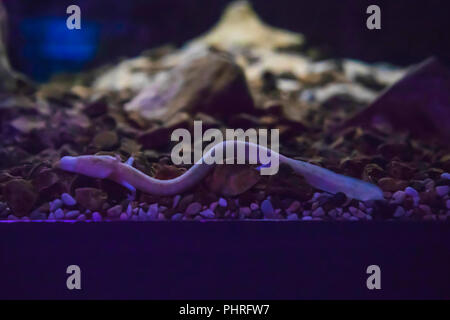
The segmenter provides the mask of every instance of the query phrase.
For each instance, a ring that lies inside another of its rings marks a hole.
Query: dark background
[[[228,1],[224,0],[114,0],[4,0],[9,16],[9,54],[14,67],[37,80],[46,80],[53,73],[64,71],[77,71],[104,63],[117,61],[118,57],[138,55],[142,50],[168,43],[180,44],[201,34],[214,25]],[[400,65],[407,65],[418,62],[431,55],[437,55],[448,61],[450,49],[450,9],[450,1],[438,0],[314,0],[310,1],[302,0],[252,0],[252,4],[262,19],[271,25],[303,33],[308,41],[308,46],[319,48],[329,57],[349,57],[371,62],[385,61]],[[76,31],[65,28],[66,9],[71,3],[81,6],[82,29]],[[382,30],[367,30],[366,25],[366,9],[371,3],[381,6]]]

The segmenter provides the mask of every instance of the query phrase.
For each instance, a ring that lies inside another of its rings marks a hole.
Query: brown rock
[[[83,207],[92,211],[96,211],[101,209],[107,198],[107,195],[102,190],[94,188],[79,188],[75,190],[75,197],[78,203]]]
[[[107,151],[112,150],[118,145],[118,137],[116,132],[114,131],[103,131],[96,135],[93,140],[93,144],[98,148],[101,150]]]
[[[410,132],[413,136],[421,138],[429,137],[433,138],[440,137],[443,143],[450,143],[450,128],[448,124],[450,121],[450,92],[448,89],[450,86],[450,70],[436,58],[430,58],[416,67],[412,68],[406,76],[391,87],[381,95],[369,106],[344,123],[343,128],[350,126],[377,127],[381,124],[387,124],[396,130],[405,130]]]
[[[241,112],[249,113],[254,110],[253,100],[250,94],[243,71],[232,59],[224,54],[214,53],[209,53],[201,57],[192,59],[173,69],[164,77],[152,86],[146,88],[124,107],[127,111],[140,114],[144,118],[150,120],[169,120],[176,114],[182,111],[190,113],[202,112],[216,116],[235,114]]]
[[[144,148],[149,149],[157,149],[169,145],[172,132],[169,128],[163,127],[158,127],[149,130],[139,136],[138,141]]]
[[[260,173],[249,165],[217,165],[212,173],[207,180],[207,184],[213,192],[227,196],[235,196],[243,193],[255,185],[260,179]]]
[[[8,205],[11,209],[13,214],[19,217],[27,215],[32,209],[37,199],[37,194],[34,190],[30,182],[22,179],[16,179],[8,182],[5,186],[3,192],[4,197]]]

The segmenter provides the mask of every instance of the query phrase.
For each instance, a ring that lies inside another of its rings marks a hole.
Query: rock
[[[261,204],[261,210],[263,214],[264,218],[269,219],[273,219],[275,218],[274,209],[270,200],[266,199]]]
[[[180,112],[186,112],[192,114],[199,112],[203,112],[209,115],[220,116],[233,115],[239,113],[251,113],[254,109],[253,101],[249,91],[243,71],[227,56],[216,53],[208,53],[200,57],[185,62],[173,69],[157,83],[144,89],[131,101],[125,105],[125,110],[132,114],[137,114],[141,117],[148,120],[158,120],[167,121]]]
[[[249,165],[242,165],[238,164],[228,165],[225,164],[221,165],[216,165],[212,174],[206,178],[206,183],[212,192],[226,196],[234,196],[242,194],[254,186],[259,181],[261,177],[258,171],[253,168]]]
[[[325,213],[322,207],[320,207],[316,208],[312,213],[312,216],[316,217],[320,217],[325,215]]]
[[[414,137],[423,138],[440,138],[442,142],[448,144],[450,140],[450,127],[447,125],[450,121],[450,92],[448,89],[450,86],[450,70],[436,58],[431,58],[415,67],[411,68],[405,76],[377,98],[372,104],[345,122],[341,128],[346,128],[350,126],[374,127],[376,128],[382,125],[386,125],[398,131],[405,130],[411,133]],[[409,107],[405,109],[406,104]]]
[[[63,206],[63,201],[60,199],[56,199],[52,201],[51,201],[49,205],[49,209],[51,212],[55,211]]]
[[[77,203],[75,199],[69,194],[67,193],[63,193],[61,196],[62,202],[67,206],[73,206]]]
[[[205,35],[192,41],[189,45],[196,45],[200,44],[220,48],[224,50],[232,50],[238,48],[257,48],[273,50],[277,48],[290,47],[295,47],[301,45],[304,40],[302,35],[287,31],[271,27],[262,22],[247,1],[235,1],[228,5],[216,26]]]
[[[436,192],[440,197],[444,197],[445,196],[449,193],[450,187],[445,185],[446,186],[438,186],[435,188]]]
[[[102,221],[103,220],[102,215],[98,212],[93,212],[92,216],[92,220],[98,222],[98,221]]]
[[[122,211],[122,207],[121,205],[117,205],[112,207],[107,210],[107,216],[110,217],[114,218],[115,217],[119,217],[121,215]]]
[[[193,216],[199,213],[202,208],[202,206],[201,204],[197,202],[192,202],[186,209],[185,214],[189,216]]]
[[[407,187],[405,190],[405,193],[409,196],[414,198],[418,198],[419,197],[419,193],[415,189],[411,187]]]
[[[34,190],[31,183],[25,180],[21,179],[15,179],[10,181],[4,186],[3,193],[4,198],[9,207],[14,215],[18,217],[22,217],[30,213],[37,199],[38,195]]]
[[[218,205],[222,207],[226,208],[228,204],[227,203],[226,199],[222,198],[219,198]]]
[[[15,119],[10,123],[11,127],[12,127],[18,131],[23,134],[29,134],[31,131],[44,129],[46,127],[46,123],[42,120],[37,118],[22,116]]]
[[[392,196],[392,203],[397,204],[401,204],[405,200],[406,194],[404,191],[398,190],[400,191],[395,192]]]
[[[107,194],[100,189],[92,188],[86,187],[88,188],[79,188],[75,190],[75,199],[80,205],[86,209],[93,211],[101,210],[107,198]]]
[[[119,142],[117,134],[115,131],[104,131],[99,133],[94,137],[93,142],[94,145],[101,150],[105,151],[109,151],[114,149],[114,148],[118,146],[118,142]]]
[[[295,213],[291,213],[293,214],[289,214],[286,219],[288,220],[295,221],[293,220],[298,220],[299,218],[297,214]]]
[[[54,213],[55,220],[56,219],[58,219],[59,220],[64,218],[65,216],[65,215],[64,211],[60,208],[61,209],[57,209]]]
[[[209,209],[207,209],[205,210],[200,212],[200,215],[205,218],[210,219],[216,218],[215,217],[215,216],[214,212]]]
[[[73,211],[69,211],[65,213],[65,218],[68,219],[75,219],[79,216],[80,212],[79,210],[71,210]]]
[[[450,180],[450,173],[442,173],[441,178],[443,179]]]
[[[157,220],[158,218],[158,205],[159,204],[155,203],[149,206],[147,213],[148,218],[151,220]]]
[[[158,128],[153,128],[141,134],[138,138],[138,143],[142,144],[143,148],[150,149],[158,149],[162,147],[167,146],[170,142],[170,138],[173,131],[169,129],[164,127],[156,127]]]
[[[379,165],[372,163],[365,165],[363,172],[363,180],[370,182],[375,183],[380,179],[386,176],[386,173]]]
[[[178,213],[174,214],[171,218],[171,220],[176,221],[178,221],[182,219],[183,218],[183,214],[181,213]]]
[[[97,98],[93,101],[87,104],[84,109],[84,113],[90,117],[96,117],[105,114],[108,110],[108,106],[105,95]]]
[[[129,217],[128,217],[127,213],[123,212],[122,214],[121,212],[119,219],[122,221],[128,220]]]

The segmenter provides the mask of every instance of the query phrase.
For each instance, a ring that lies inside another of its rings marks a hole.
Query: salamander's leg
[[[134,158],[132,157],[131,157],[124,163],[128,165],[128,166],[132,166],[134,162]]]
[[[136,197],[136,188],[132,186],[132,185],[127,182],[122,182],[122,185],[130,191],[129,195],[128,193],[127,199],[130,201],[134,201]]]
[[[130,194],[128,194],[127,199],[130,201],[134,201],[136,197],[136,188],[127,182],[123,181],[125,182],[122,182],[122,185],[127,188],[130,192]],[[129,157],[125,164],[129,166],[132,166],[134,162],[134,158],[133,157]]]

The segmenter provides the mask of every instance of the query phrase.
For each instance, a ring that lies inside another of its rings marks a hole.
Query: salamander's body
[[[364,201],[369,200],[383,200],[383,192],[376,186],[358,179],[338,174],[324,168],[301,161],[288,158],[262,146],[246,142],[236,141],[225,141],[216,145],[210,150],[184,174],[176,178],[168,180],[161,180],[153,178],[132,167],[130,162],[122,163],[119,158],[108,156],[101,156],[89,155],[74,157],[63,157],[59,162],[58,167],[64,170],[81,174],[96,178],[110,179],[124,186],[133,191],[137,190],[154,195],[173,195],[181,193],[193,187],[203,179],[214,165],[209,161],[218,148],[235,147],[245,147],[247,159],[249,154],[259,154],[259,152],[266,152],[278,157],[279,163],[286,163],[298,174],[303,175],[312,186],[324,191],[332,193],[343,192],[348,197]],[[258,164],[267,165],[267,163],[262,163],[258,157]]]

